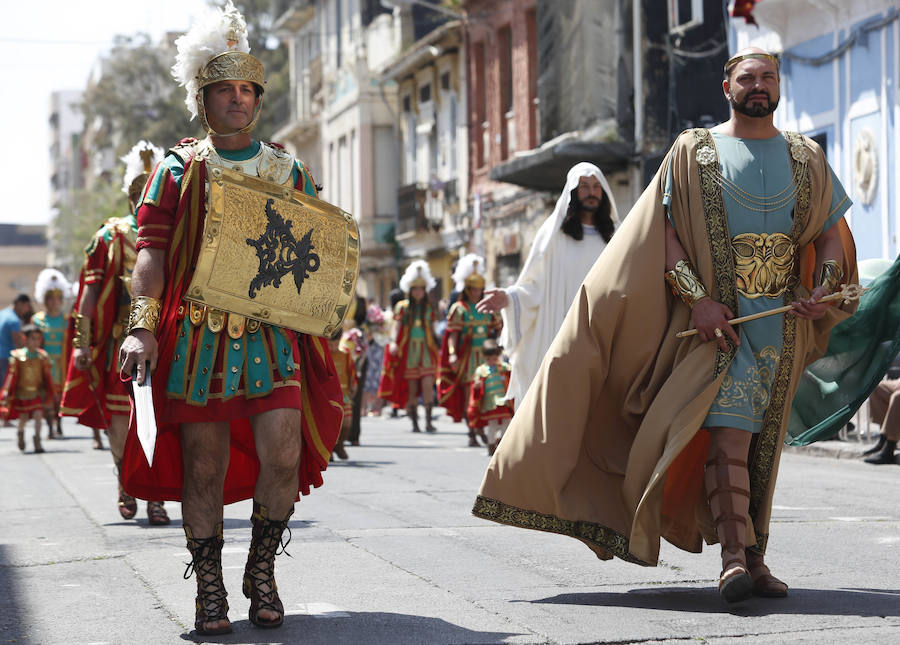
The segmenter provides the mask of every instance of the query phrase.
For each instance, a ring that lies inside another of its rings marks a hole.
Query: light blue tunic
[[[732,239],[743,233],[790,234],[795,203],[792,173],[787,142],[781,134],[768,139],[740,139],[712,132],[717,149],[722,175],[737,187],[722,190],[730,235]],[[727,426],[757,433],[761,430],[764,414],[770,402],[771,387],[781,355],[783,313],[744,323],[738,326],[741,342],[703,425],[707,427]],[[784,304],[782,296],[749,298],[738,291],[738,311],[732,312],[738,317],[778,308]],[[826,230],[838,222],[850,205],[842,186],[831,170],[833,189],[831,211],[822,230]],[[673,187],[671,166],[668,173],[664,202],[667,207],[670,203]],[[757,199],[748,198],[744,193],[751,195]]]

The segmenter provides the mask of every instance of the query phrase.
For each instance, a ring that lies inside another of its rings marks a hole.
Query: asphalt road
[[[660,567],[652,568],[597,560],[585,546],[569,538],[500,526],[472,517],[469,511],[488,460],[485,449],[467,448],[464,430],[440,417],[437,435],[409,433],[406,419],[365,419],[361,447],[349,448],[351,461],[332,465],[325,475],[326,484],[296,506],[288,556],[277,560],[277,581],[288,614],[281,630],[260,630],[250,625],[240,583],[250,536],[250,501],[226,507],[224,565],[235,634],[208,640],[227,643],[381,644],[606,643],[896,643],[900,637],[900,504],[900,466],[872,467],[855,460],[785,453],[776,498],[768,558],[774,573],[792,586],[788,599],[754,599],[737,606],[725,606],[714,590],[719,567],[716,547],[695,556],[663,544]],[[192,640],[195,582],[182,579],[187,559],[178,503],[166,504],[173,519],[171,527],[148,527],[143,503],[137,521],[123,521],[118,514],[110,453],[92,450],[88,431],[66,422],[64,441],[45,442],[46,454],[18,453],[13,428],[0,429],[0,643],[181,643]]]

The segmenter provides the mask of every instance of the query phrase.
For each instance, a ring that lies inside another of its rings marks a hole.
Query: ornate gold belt
[[[737,291],[746,297],[752,299],[763,297],[777,298],[794,285],[795,281],[794,268],[795,245],[788,235],[781,233],[768,234],[745,233],[735,236],[732,240],[732,248],[735,266]]]

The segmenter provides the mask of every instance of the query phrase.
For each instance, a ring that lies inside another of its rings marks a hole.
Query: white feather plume
[[[43,304],[46,296],[49,291],[55,289],[60,290],[64,298],[70,294],[70,283],[61,272],[56,269],[46,268],[39,273],[35,283],[35,290],[34,294],[36,302]]]
[[[401,278],[399,282],[400,289],[405,293],[409,294],[411,282],[419,278],[426,280],[426,290],[430,292],[436,285],[436,281],[432,275],[428,264],[423,260],[416,260],[409,265]]]
[[[486,265],[483,257],[473,253],[469,253],[461,258],[458,262],[453,275],[456,291],[462,291],[465,287],[465,280],[474,273],[477,273],[483,277],[485,276]]]
[[[152,151],[153,155],[150,161],[150,168],[153,168],[163,159],[164,153],[163,149],[145,140],[141,140],[124,156],[120,159],[125,165],[125,169],[123,185],[123,192],[128,195],[131,184],[137,176],[146,173],[143,160],[140,155],[141,151],[148,150]]]
[[[229,0],[223,9],[210,9],[204,16],[197,20],[188,32],[175,41],[177,52],[175,63],[172,68],[172,75],[179,84],[187,89],[185,103],[192,119],[197,116],[198,105],[196,99],[198,88],[197,78],[203,67],[215,56],[228,51],[239,51],[245,53],[250,53],[245,20],[238,10],[234,7],[232,0]],[[233,26],[238,26],[237,31],[238,43],[230,46],[227,37]]]

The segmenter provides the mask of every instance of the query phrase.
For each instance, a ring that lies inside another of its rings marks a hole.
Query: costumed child
[[[333,450],[334,455],[343,460],[347,460],[349,456],[344,445],[350,430],[352,418],[353,399],[358,383],[356,360],[365,353],[363,335],[358,329],[353,328],[343,332],[339,329],[328,341],[330,351],[338,376],[343,396],[343,417],[340,434]]]
[[[0,394],[0,417],[5,423],[6,419],[18,419],[17,442],[20,451],[25,452],[24,430],[28,419],[33,419],[35,424],[33,444],[35,453],[43,453],[40,432],[44,407],[51,404],[57,399],[51,371],[51,360],[47,353],[40,347],[43,341],[43,334],[36,325],[28,324],[21,329],[25,337],[25,347],[13,350],[10,354],[9,369]]]
[[[432,422],[432,410],[434,399],[434,388],[438,357],[436,338],[437,315],[428,298],[428,292],[435,287],[436,282],[427,263],[418,259],[409,265],[400,280],[400,288],[408,297],[396,303],[388,351],[385,356],[378,396],[389,401],[398,407],[405,406],[412,423],[412,432],[420,432],[417,413],[418,395],[422,395],[426,416],[426,432],[436,432]]]
[[[484,362],[475,368],[468,404],[468,418],[471,427],[479,429],[487,428],[487,449],[489,457],[493,455],[514,413],[514,402],[505,398],[509,384],[511,367],[508,363],[502,360],[501,347],[493,339],[486,339],[482,345],[481,352],[484,357]]]
[[[54,387],[57,397],[61,396],[66,375],[68,360],[65,349],[69,342],[69,317],[63,310],[65,295],[71,292],[71,284],[59,270],[46,268],[39,273],[35,283],[35,301],[45,308],[32,316],[31,323],[37,326],[43,334],[43,348],[50,360]],[[62,436],[61,421],[59,414],[59,398],[49,400],[44,412],[48,425],[47,439],[53,439]],[[99,434],[94,439],[99,442]]]
[[[485,286],[484,267],[484,257],[469,253],[460,259],[453,275],[455,286],[459,293],[458,300],[451,305],[442,341],[439,375],[437,386],[439,402],[456,422],[464,420],[475,370],[483,361],[482,347],[487,338],[496,338],[502,329],[503,324],[501,315],[497,313],[484,313],[477,311],[476,304],[481,300]],[[477,447],[476,433],[480,435],[483,442],[489,443],[483,433],[466,420],[470,447]]]

